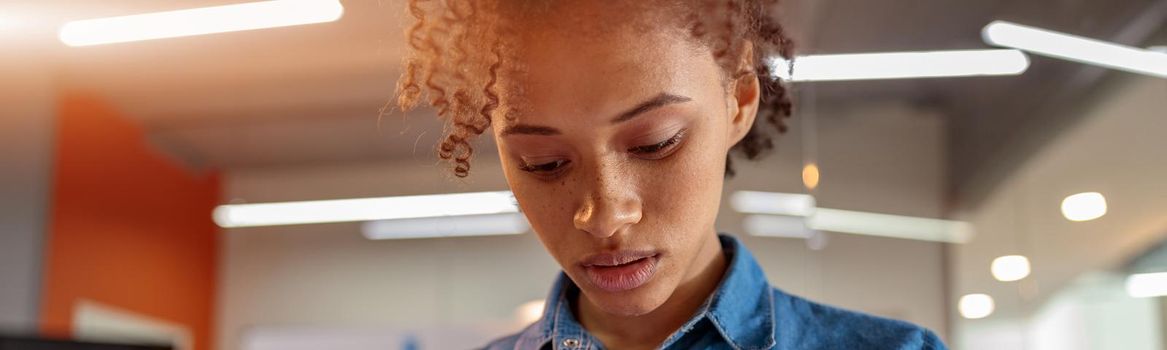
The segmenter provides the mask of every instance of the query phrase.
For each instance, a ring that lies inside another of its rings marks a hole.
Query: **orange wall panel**
[[[86,299],[188,327],[191,331],[195,350],[208,350],[211,342],[218,252],[218,229],[212,222],[210,213],[218,201],[220,184],[216,173],[194,174],[154,151],[146,141],[141,128],[110,105],[93,96],[73,94],[62,97],[60,103],[56,143],[50,231],[45,254],[46,262],[40,328],[48,335],[69,336],[74,306],[78,300]]]

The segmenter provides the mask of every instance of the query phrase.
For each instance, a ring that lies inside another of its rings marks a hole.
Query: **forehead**
[[[684,93],[694,85],[706,83],[709,72],[718,69],[710,53],[684,30],[680,23],[646,11],[633,11],[637,6],[624,4],[613,6],[604,6],[618,2],[596,1],[569,1],[556,7],[542,10],[540,16],[522,26],[515,44],[515,63],[520,69],[511,79],[522,92],[515,102],[518,117],[530,120],[561,116],[592,116],[666,91]]]

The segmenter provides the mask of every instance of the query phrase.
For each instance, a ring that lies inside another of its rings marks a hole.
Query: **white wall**
[[[544,297],[557,269],[534,235],[470,238],[369,241],[361,236],[357,223],[226,230],[223,253],[219,324],[221,349],[233,349],[247,327],[261,326],[382,327],[387,331],[406,329],[421,330],[433,326],[490,328],[495,323],[508,321],[516,305]],[[240,198],[254,202],[317,198],[343,198],[388,195],[400,195],[504,189],[505,184],[500,177],[477,176],[465,182],[446,178],[446,169],[439,165],[394,163],[293,170],[236,172],[229,175],[225,184],[226,198]],[[475,164],[475,174],[500,173],[497,165],[481,162]]]
[[[1123,275],[1108,273],[1087,273],[1056,292],[1028,318],[997,318],[962,326],[959,347],[968,349],[1090,350],[1095,349],[1152,350],[1162,349],[1162,336],[1163,328],[1160,317],[1160,298],[1130,298],[1125,291]]]
[[[820,106],[817,121],[817,157],[821,172],[821,183],[815,194],[819,207],[939,218],[943,208],[945,140],[943,116],[932,111],[914,108],[900,103],[887,102],[837,106]],[[936,243],[830,233],[828,247],[820,251],[809,250],[801,240],[753,237],[743,238],[761,262],[772,284],[787,291],[824,302],[880,315],[907,320],[932,329],[943,337],[947,335],[943,245]],[[747,162],[737,162],[743,168],[738,178],[727,183],[726,192],[748,189],[798,193],[801,188],[799,134],[786,135],[776,154],[746,171]],[[719,222],[723,230],[740,233],[741,216],[723,205]],[[796,123],[791,130],[798,130],[802,126]]]
[[[366,241],[353,223],[225,230],[219,317],[220,349],[234,349],[249,328],[268,329],[272,326],[305,326],[401,329],[419,329],[441,326],[481,330],[485,336],[505,330],[515,308],[523,302],[544,297],[558,268],[534,235],[387,241]],[[818,157],[823,174],[818,199],[823,207],[926,216],[938,215],[942,197],[944,126],[941,115],[899,104],[889,103],[824,108],[819,118]],[[833,234],[825,250],[811,251],[798,239],[743,237],[763,265],[772,283],[790,292],[838,305],[916,322],[945,334],[943,247],[935,243]],[[290,169],[231,170],[226,176],[224,197],[256,202],[506,189],[495,156],[482,152],[468,181],[449,179],[445,168],[421,154],[420,161]],[[778,151],[760,163],[737,162],[739,176],[727,183],[727,192],[740,189],[800,192],[801,137],[795,134],[782,137]],[[721,230],[740,233],[741,216],[724,207],[718,222]]]
[[[1167,166],[1167,87],[1167,81],[1155,78],[1128,76],[1098,92],[1102,96],[1097,104],[1085,110],[1080,122],[1045,146],[989,195],[982,206],[960,215],[976,226],[979,235],[972,243],[955,247],[951,257],[954,280],[953,298],[966,293],[988,293],[996,298],[998,312],[985,320],[955,320],[959,344],[971,349],[974,340],[992,336],[992,324],[1007,323],[1030,316],[1052,295],[1085,272],[1114,270],[1153,244],[1167,237]],[[1096,190],[1106,196],[1109,209],[1108,215],[1094,221],[1075,223],[1062,218],[1058,206],[1066,195]],[[1032,276],[1019,283],[1000,283],[992,279],[989,272],[990,261],[997,256],[1018,253],[1029,256],[1033,266]]]
[[[36,329],[39,313],[43,244],[48,221],[54,124],[56,109],[55,89],[52,83],[52,72],[40,53],[7,40],[0,32],[0,46],[22,54],[0,56],[0,97],[0,185],[0,240],[0,332],[31,332]]]

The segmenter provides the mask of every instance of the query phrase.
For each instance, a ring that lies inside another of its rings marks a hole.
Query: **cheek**
[[[646,218],[653,218],[647,222],[652,228],[644,231],[659,233],[655,240],[668,246],[674,259],[669,259],[664,266],[669,283],[662,284],[661,293],[671,293],[671,283],[681,283],[692,274],[694,268],[691,264],[699,253],[715,225],[723,184],[725,155],[720,148],[720,141],[714,133],[719,131],[709,130],[699,139],[691,139],[692,143],[686,145],[666,165],[657,168],[662,174],[656,175],[656,180],[645,182],[646,208]]]
[[[549,251],[555,253],[564,246],[561,242],[569,236],[561,233],[574,231],[573,217],[577,194],[577,190],[569,177],[550,182],[541,181],[518,169],[516,164],[508,164],[504,159],[504,174],[511,189],[520,207],[532,228]]]
[[[646,209],[677,229],[689,231],[698,230],[704,231],[711,226],[717,212],[717,204],[720,200],[725,162],[725,153],[721,151],[718,130],[707,130],[695,136],[677,154],[655,167],[654,175],[643,177],[650,179],[643,182]]]

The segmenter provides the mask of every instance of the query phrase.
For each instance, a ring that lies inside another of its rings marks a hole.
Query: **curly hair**
[[[523,71],[512,59],[515,35],[525,20],[536,18],[532,13],[549,7],[555,0],[409,0],[408,9],[415,22],[404,31],[411,51],[405,56],[404,69],[396,87],[396,107],[409,112],[424,98],[446,122],[444,137],[437,148],[439,158],[452,162],[454,176],[468,177],[473,149],[471,141],[485,131],[497,117],[511,119],[516,111],[515,103],[502,103],[504,99],[521,99],[523,89],[506,78]],[[792,60],[793,44],[771,12],[779,0],[671,0],[669,6],[654,6],[676,19],[692,37],[710,48],[716,61],[722,68],[727,82],[751,75],[757,76],[762,88],[757,118],[746,135],[727,154],[725,174],[733,177],[732,154],[739,153],[751,161],[758,158],[774,147],[769,127],[783,134],[787,128],[784,119],[793,113],[790,92],[768,64],[768,58],[779,57]],[[738,59],[748,42],[753,49],[752,67],[741,68]]]

